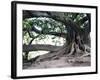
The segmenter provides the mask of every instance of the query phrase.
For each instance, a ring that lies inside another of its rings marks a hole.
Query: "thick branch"
[[[23,48],[23,52],[35,51],[39,50],[52,51],[58,51],[61,47],[62,46],[57,46],[49,45],[39,44],[29,45],[25,45],[24,43]]]

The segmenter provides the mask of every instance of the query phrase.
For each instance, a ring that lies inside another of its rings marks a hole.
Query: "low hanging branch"
[[[23,52],[35,51],[39,50],[52,51],[57,51],[63,46],[57,46],[49,45],[39,44],[29,45],[25,45],[24,43],[23,48]]]

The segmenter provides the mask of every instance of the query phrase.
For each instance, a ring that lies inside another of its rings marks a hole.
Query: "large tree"
[[[43,50],[50,51],[49,54],[46,54],[39,57],[41,59],[48,59],[46,58],[52,59],[63,56],[82,55],[80,56],[88,55],[86,54],[90,53],[90,49],[88,47],[88,50],[86,45],[88,45],[90,48],[90,33],[91,27],[90,22],[91,24],[91,18],[90,20],[91,15],[87,13],[79,13],[63,12],[53,12],[37,11],[31,11],[23,10],[23,37],[27,36],[28,35],[27,42],[28,40],[27,44],[25,43],[23,43],[23,52],[25,52],[25,59],[27,59],[28,55],[28,54],[30,51],[34,51]],[[65,42],[63,46],[58,46],[43,44],[32,44],[33,40],[37,38],[42,39],[46,38],[46,35],[51,35],[55,37],[61,37],[65,39]],[[36,34],[38,35],[35,35]]]

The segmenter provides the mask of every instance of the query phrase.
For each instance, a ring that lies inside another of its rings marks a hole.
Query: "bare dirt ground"
[[[82,67],[87,66],[91,66],[91,57],[89,56],[85,57],[81,57],[83,58],[77,57],[62,57],[49,60],[37,61],[36,61],[31,64],[30,62],[26,63],[23,64],[23,69],[37,69],[50,68],[58,68],[71,67],[80,67],[81,66]]]

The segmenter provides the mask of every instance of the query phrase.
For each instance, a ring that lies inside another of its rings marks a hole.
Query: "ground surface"
[[[23,69],[36,69],[49,68],[56,68],[69,67],[73,67],[77,66],[75,67],[84,66],[82,67],[86,66],[90,66],[91,64],[91,57],[89,56],[85,56],[87,57],[78,58],[80,57],[62,57],[49,60],[43,60],[30,63],[31,62],[25,63],[23,65]]]

